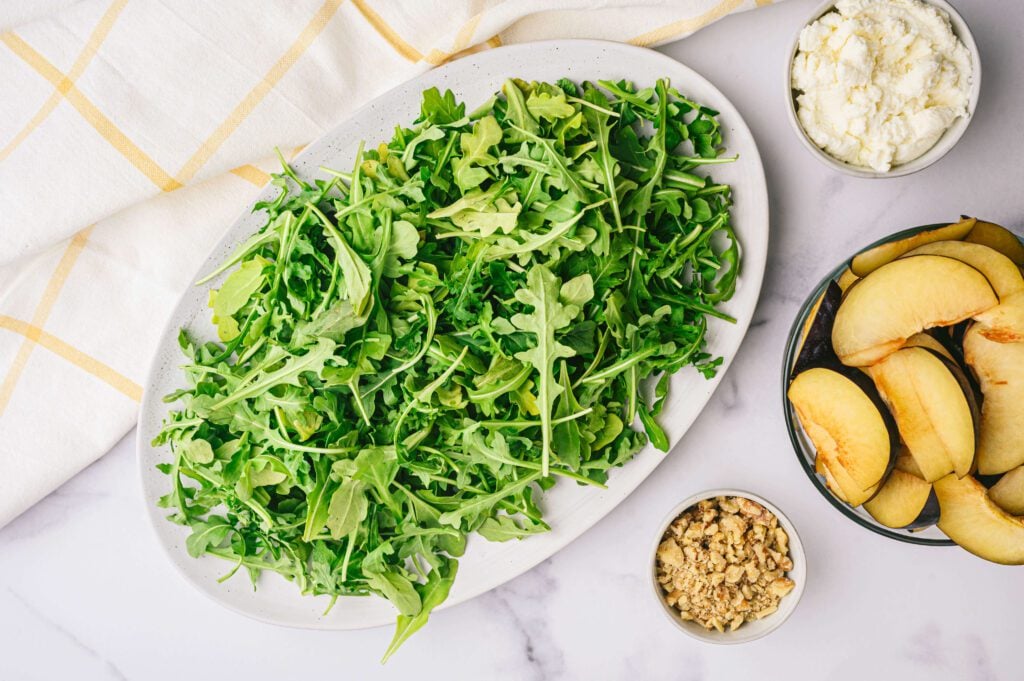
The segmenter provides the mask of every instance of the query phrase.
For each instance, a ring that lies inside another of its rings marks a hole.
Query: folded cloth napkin
[[[167,314],[209,249],[267,179],[275,164],[264,159],[275,146],[292,154],[364,103],[401,82],[462,54],[505,44],[552,38],[601,38],[648,46],[680,38],[731,12],[765,4],[766,0],[325,0],[274,1],[130,0],[7,0],[0,9],[0,517],[0,527],[110,449],[133,426],[148,362]]]

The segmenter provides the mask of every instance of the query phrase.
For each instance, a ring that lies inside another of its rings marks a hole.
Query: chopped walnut
[[[656,576],[665,593],[665,603],[679,611],[680,619],[697,622],[709,630],[734,631],[744,623],[760,619],[775,612],[781,599],[793,590],[795,583],[784,574],[794,567],[789,554],[789,538],[773,513],[754,501],[740,497],[718,497],[699,502],[682,513],[667,529],[656,554]]]

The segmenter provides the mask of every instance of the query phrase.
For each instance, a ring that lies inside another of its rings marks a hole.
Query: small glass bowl
[[[908,543],[931,546],[949,546],[956,545],[934,526],[918,530],[893,529],[885,526],[877,521],[861,507],[852,507],[837,497],[827,488],[824,478],[815,471],[816,450],[801,426],[787,395],[791,371],[795,363],[802,329],[816,302],[830,282],[835,281],[848,266],[853,256],[844,260],[821,280],[801,306],[788,336],[782,368],[782,401],[787,430],[798,460],[814,486],[828,502],[845,516],[862,527],[888,538]],[[943,226],[949,223],[940,223],[909,228],[895,233],[864,247],[858,253],[879,245],[907,237],[922,231]]]

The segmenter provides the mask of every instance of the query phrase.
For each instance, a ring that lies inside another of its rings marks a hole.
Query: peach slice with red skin
[[[924,230],[899,240],[887,242],[861,252],[852,259],[849,268],[850,272],[859,277],[864,277],[884,265],[898,258],[904,254],[918,247],[931,242],[947,240],[960,240],[967,236],[975,226],[976,218],[964,218],[959,222],[928,230]]]
[[[902,257],[918,255],[940,255],[957,259],[979,270],[988,280],[999,299],[999,305],[974,316],[974,320],[980,323],[982,335],[998,342],[1018,342],[1024,340],[1024,275],[1011,259],[986,245],[956,241],[942,241],[925,245],[911,251]]]
[[[912,474],[895,468],[889,475],[877,494],[864,504],[864,508],[877,521],[886,527],[895,528],[917,529],[934,524],[939,518],[939,507],[931,484]]]
[[[817,467],[828,470],[827,480],[841,492],[840,496],[852,505],[858,505],[867,500],[891,467],[897,445],[895,424],[867,377],[856,371],[845,373],[822,367],[816,367],[798,374],[790,384],[788,397],[804,430],[817,450]]]
[[[831,364],[835,364],[837,360],[831,344],[832,328],[837,310],[841,303],[842,293],[840,286],[834,282],[830,282],[813,306],[803,326],[797,350],[797,356],[792,369],[792,374],[795,375],[809,368]]]
[[[1000,301],[1015,293],[1024,291],[1024,277],[1015,263],[1003,254],[985,245],[960,241],[940,241],[927,244],[911,250],[902,257],[910,257],[918,255],[937,255],[956,259],[975,268],[987,278]]]
[[[1009,258],[1019,266],[1024,266],[1024,245],[1014,233],[1000,225],[978,220],[965,238],[965,241],[985,245],[1001,253]]]
[[[920,255],[896,260],[879,268],[850,288],[837,312],[832,331],[833,348],[841,361],[848,366],[871,366],[902,347],[910,336],[929,328],[954,324],[997,306],[998,299],[987,279],[976,269],[958,260],[938,255]]]

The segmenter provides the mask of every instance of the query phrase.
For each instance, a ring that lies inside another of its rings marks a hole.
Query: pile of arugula
[[[694,171],[723,161],[717,112],[690,101],[663,81],[640,91],[625,82],[547,84],[508,80],[491,100],[469,116],[450,92],[424,91],[421,118],[372,151],[360,149],[353,169],[307,183],[287,166],[274,179],[280,194],[254,208],[267,214],[267,224],[206,280],[231,270],[209,299],[220,342],[196,343],[183,329],[180,336],[189,386],[166,397],[183,405],[170,413],[154,445],[170,444],[175,462],[159,466],[174,482],[159,504],[175,510],[171,520],[189,526],[188,553],[226,558],[253,578],[270,569],[295,582],[303,594],[382,595],[401,613],[388,655],[421,626],[449,593],[469,532],[500,542],[548,530],[536,498],[559,477],[598,486],[647,442],[667,451],[669,440],[657,422],[672,373],[689,364],[710,377],[720,362],[703,351],[708,316],[729,319],[715,307],[734,293],[739,247],[729,221],[730,188]],[[650,391],[641,391],[646,379],[661,375]]]

